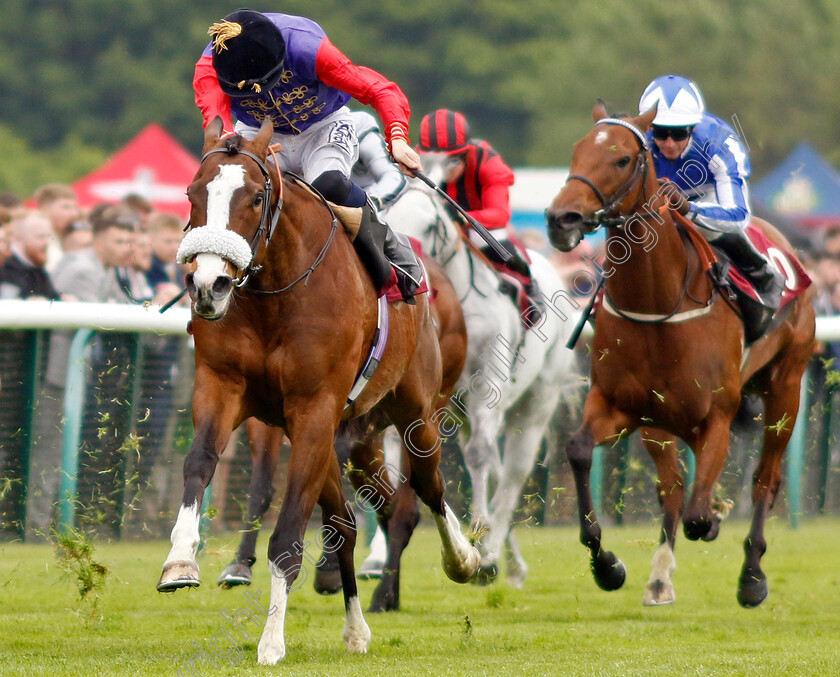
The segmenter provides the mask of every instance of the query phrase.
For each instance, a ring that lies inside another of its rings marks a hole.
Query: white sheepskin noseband
[[[244,237],[231,230],[202,226],[190,230],[183,239],[179,247],[176,257],[177,263],[182,264],[189,262],[197,255],[206,253],[215,254],[235,265],[238,270],[245,270],[251,261],[252,255],[250,246]]]

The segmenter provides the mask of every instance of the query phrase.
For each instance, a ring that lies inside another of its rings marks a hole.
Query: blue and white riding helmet
[[[640,113],[644,113],[657,104],[657,114],[653,121],[653,125],[672,127],[685,127],[697,125],[702,119],[705,109],[705,105],[701,92],[694,82],[683,77],[674,75],[666,75],[653,80],[646,88],[639,102]]]

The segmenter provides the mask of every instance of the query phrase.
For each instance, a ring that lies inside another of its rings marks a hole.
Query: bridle
[[[645,136],[639,129],[629,122],[616,118],[603,118],[594,125],[604,124],[621,126],[631,131],[640,143],[640,149],[637,154],[633,165],[627,178],[608,199],[591,180],[581,174],[571,174],[567,177],[566,182],[577,180],[587,185],[595,194],[601,203],[601,209],[595,212],[592,219],[583,223],[588,226],[592,226],[593,230],[601,226],[623,226],[627,221],[629,217],[614,213],[626,197],[631,193],[638,179],[641,180],[643,201],[646,201],[646,184],[648,168],[647,156],[649,148]]]
[[[312,273],[324,259],[337,231],[338,219],[326,199],[316,190],[307,184],[308,188],[318,196],[329,211],[332,219],[331,231],[326,242],[312,264],[300,275],[291,282],[281,288],[272,290],[264,290],[246,286],[252,277],[262,269],[262,265],[253,265],[261,241],[264,237],[267,248],[275,231],[284,203],[282,175],[273,148],[268,148],[278,173],[278,196],[276,205],[272,207],[273,185],[270,173],[265,163],[252,152],[230,146],[211,149],[201,157],[200,164],[212,154],[223,153],[230,156],[242,155],[254,161],[262,174],[265,182],[262,192],[262,202],[260,220],[258,228],[248,244],[251,251],[251,259],[239,278],[235,283],[236,287],[255,294],[269,295],[283,293],[302,281],[306,282]],[[298,176],[296,180],[303,181]]]
[[[244,287],[251,276],[259,272],[263,266],[255,266],[253,262],[261,240],[265,237],[265,244],[268,245],[276,228],[283,205],[283,184],[278,172],[279,193],[276,207],[272,210],[273,183],[268,169],[263,161],[257,156],[249,151],[228,147],[213,148],[200,158],[200,165],[211,155],[218,153],[223,153],[230,156],[237,155],[244,155],[255,162],[263,176],[265,182],[262,193],[262,201],[260,221],[259,227],[249,243],[251,251],[251,260],[235,285],[238,289]],[[275,166],[278,166],[275,157]]]

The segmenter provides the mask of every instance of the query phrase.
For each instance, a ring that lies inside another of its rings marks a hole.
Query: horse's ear
[[[647,131],[650,127],[656,115],[658,106],[658,101],[649,109],[634,119],[634,122],[637,127],[643,131]]]
[[[256,153],[261,156],[265,156],[268,151],[268,147],[274,132],[273,122],[270,116],[268,116],[263,120],[258,133],[252,142]]]
[[[218,116],[208,124],[205,130],[203,152],[205,153],[209,150],[217,145],[223,129],[223,121],[221,117]]]
[[[593,121],[597,123],[599,121],[604,118],[608,117],[608,114],[605,102],[599,98],[597,102],[592,111]]]

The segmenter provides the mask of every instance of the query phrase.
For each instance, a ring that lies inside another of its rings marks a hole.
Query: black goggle
[[[654,126],[652,128],[652,134],[654,139],[661,140],[672,139],[676,142],[680,142],[686,140],[690,135],[694,127],[676,127]]]

